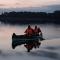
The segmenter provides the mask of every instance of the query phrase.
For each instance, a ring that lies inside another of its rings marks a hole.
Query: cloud
[[[60,5],[49,5],[49,6],[37,7],[25,7],[17,8],[19,7],[15,8],[3,8],[5,9],[1,8],[0,9],[0,14],[3,12],[7,12],[16,11],[17,12],[24,11],[37,12],[44,12],[51,13],[57,10],[60,10]],[[7,5],[2,5],[5,6]],[[17,4],[19,4],[18,2]]]
[[[6,6],[6,4],[0,4],[0,6]]]
[[[13,5],[20,5],[20,3],[16,3]]]

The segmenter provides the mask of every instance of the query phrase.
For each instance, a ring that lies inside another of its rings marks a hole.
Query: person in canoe
[[[34,35],[39,35],[37,36],[42,35],[42,32],[40,28],[36,26],[35,25],[34,31]]]
[[[27,33],[24,35],[31,37],[34,33],[33,27],[32,29],[30,25],[29,24],[27,29],[26,29],[24,33]]]

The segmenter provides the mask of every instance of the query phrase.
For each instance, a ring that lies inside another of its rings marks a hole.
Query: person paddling
[[[34,30],[34,34],[37,35],[41,34],[42,36],[42,32],[41,29],[36,26],[35,26]]]
[[[28,36],[32,36],[34,32],[34,31],[29,24],[28,27],[25,31],[27,37]]]

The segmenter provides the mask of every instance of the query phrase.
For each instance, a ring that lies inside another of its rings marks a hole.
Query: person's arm
[[[41,32],[41,30],[42,29],[38,28],[38,32]]]
[[[27,28],[24,33],[26,34],[24,34],[26,37],[27,33]]]
[[[26,29],[24,33],[27,33],[27,29]]]
[[[40,34],[42,34],[42,32],[40,28],[38,28],[39,35]]]

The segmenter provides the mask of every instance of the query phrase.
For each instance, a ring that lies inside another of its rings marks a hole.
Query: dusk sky
[[[0,0],[0,8],[10,8],[23,7],[21,8],[26,7],[38,7],[51,5],[59,5],[60,4],[60,0]]]

